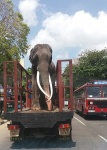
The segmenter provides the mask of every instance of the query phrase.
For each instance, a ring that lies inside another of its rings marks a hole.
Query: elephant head
[[[48,110],[52,110],[52,100],[51,100],[53,93],[53,86],[55,81],[54,80],[52,76],[55,74],[55,67],[52,61],[52,51],[51,47],[47,44],[38,44],[34,46],[35,47],[31,49],[30,56],[29,58],[32,64],[32,94],[33,98],[32,101],[33,105],[37,106],[35,107],[40,107],[37,105],[39,105],[37,101],[40,101],[38,100],[39,98],[39,89],[41,90],[44,95]]]

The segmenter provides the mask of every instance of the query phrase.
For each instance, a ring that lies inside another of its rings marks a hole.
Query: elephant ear
[[[52,54],[49,61],[50,65],[52,61]]]
[[[52,48],[47,44],[50,51],[52,54]]]
[[[38,50],[41,46],[41,44],[38,44],[34,46],[35,47],[31,49],[29,58],[30,62],[34,65],[37,65],[38,61],[37,50],[38,52]]]
[[[30,54],[29,59],[32,64],[33,54],[33,47],[30,52]]]

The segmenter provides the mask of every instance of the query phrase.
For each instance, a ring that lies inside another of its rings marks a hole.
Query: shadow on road
[[[102,121],[100,120],[104,121],[107,121],[107,118],[103,115],[99,116],[101,115],[97,116],[93,116],[89,115],[91,116],[87,116],[86,120],[92,121],[90,120],[94,121],[92,120],[97,121]]]
[[[79,113],[75,112],[77,114],[83,118],[88,121],[88,120],[91,121],[101,121],[99,120],[107,121],[107,117],[104,115],[89,115],[85,116],[81,113],[77,112]]]
[[[43,148],[48,148],[46,149],[51,148],[69,148],[76,147],[76,142],[71,141],[70,139],[66,140],[60,140],[59,138],[53,137],[45,137],[43,138],[32,138],[26,139],[19,141],[14,141],[12,144],[11,149],[19,149],[23,148],[28,149]]]

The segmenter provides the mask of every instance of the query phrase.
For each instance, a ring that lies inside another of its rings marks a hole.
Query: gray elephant
[[[35,48],[32,48],[30,54],[29,59],[32,64],[32,109],[37,110],[42,109],[46,109],[50,111],[53,109],[52,102],[53,104],[53,99],[52,101],[54,90],[55,92],[55,66],[53,62],[52,61],[52,51],[51,47],[47,44],[38,44],[33,47]]]

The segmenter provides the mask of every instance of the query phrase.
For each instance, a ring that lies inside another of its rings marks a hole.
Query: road
[[[106,118],[102,117],[90,117],[87,119],[82,118],[80,115],[76,114],[74,114],[74,117],[72,121],[72,129],[73,127],[72,134],[72,141],[70,140],[64,141],[66,140],[61,140],[57,138],[53,137],[52,138],[48,137],[42,138],[41,139],[33,138],[25,139],[20,141],[10,142],[9,139],[9,132],[7,128],[7,123],[0,125],[0,150],[15,150],[19,149],[24,150],[28,149],[30,150],[34,149],[47,150],[45,149],[54,150],[52,149],[61,150],[101,150],[106,150],[107,148],[107,122]]]

